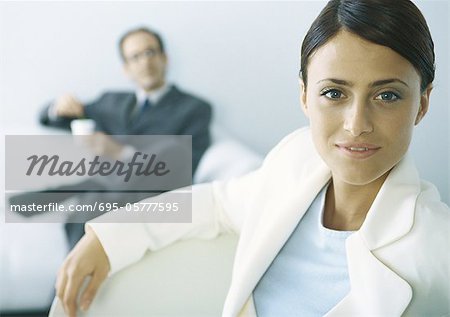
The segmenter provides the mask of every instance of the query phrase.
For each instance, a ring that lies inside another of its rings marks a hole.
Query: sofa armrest
[[[119,272],[107,279],[100,289],[88,312],[84,314],[80,312],[76,316],[196,316],[220,316],[231,278],[231,271],[237,239],[235,235],[226,234],[212,240],[191,240],[181,241],[171,246],[154,253],[147,253],[141,261]],[[65,315],[58,300],[54,300],[49,317],[61,317]]]

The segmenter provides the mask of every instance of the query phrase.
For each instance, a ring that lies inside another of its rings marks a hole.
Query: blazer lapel
[[[415,202],[420,190],[420,181],[416,170],[409,157],[405,157],[390,173],[372,205],[361,228],[347,239],[346,245],[351,292],[329,312],[326,316],[399,316],[404,312],[412,298],[412,290],[410,285],[375,256],[376,250],[400,239],[411,230],[414,219]],[[318,156],[304,161],[300,156],[299,163],[293,164],[281,160],[277,166],[282,169],[271,169],[266,178],[268,185],[259,194],[259,207],[260,217],[255,217],[255,221],[247,222],[247,227],[242,228],[242,233],[235,259],[235,268],[230,288],[224,308],[223,316],[236,316],[246,307],[252,306],[252,296],[253,289],[278,253],[317,194],[331,177],[329,169]],[[302,151],[309,153],[314,149],[302,143]],[[247,312],[254,312],[254,309],[244,309]],[[297,160],[295,153],[283,153],[290,154]]]
[[[413,224],[415,201],[419,192],[419,179],[416,171],[408,156],[392,170],[374,202],[361,229],[347,239],[346,244],[351,292],[325,316],[329,317],[342,316],[400,316],[404,312],[412,298],[412,290],[409,284],[373,255],[373,250],[382,247],[399,239],[410,231]],[[306,180],[285,183],[293,185],[287,191],[285,187],[272,196],[279,199],[268,201],[251,241],[246,249],[246,257],[241,263],[240,270],[233,275],[234,282],[230,289],[228,301],[233,304],[224,311],[224,316],[236,316],[242,307],[252,306],[252,291],[266,270],[288,238],[316,195],[329,179],[330,174],[326,167],[314,168],[308,167],[310,177]],[[293,190],[303,194],[296,196]]]
[[[416,170],[409,157],[405,157],[391,172],[381,189],[368,213],[364,223],[360,230],[347,239],[346,245],[351,292],[327,314],[328,317],[335,316],[357,315],[372,316],[401,316],[407,307],[412,298],[412,290],[409,284],[383,263],[374,255],[373,251],[397,240],[404,236],[411,230],[414,219],[415,202],[420,188],[419,178]]]
[[[251,295],[258,282],[289,237],[317,194],[329,180],[331,176],[329,169],[320,159],[316,159],[303,167],[306,173],[300,177],[294,173],[289,176],[285,174],[282,178],[274,176],[269,178],[274,182],[267,191],[271,194],[261,196],[274,197],[269,200],[265,200],[262,205],[261,217],[258,222],[256,229],[249,243],[245,249],[245,258],[239,262],[239,271],[234,271],[233,282],[228,293],[227,302],[232,303],[233,307],[225,306],[223,316],[233,316],[237,315]],[[273,172],[279,175],[278,171]]]
[[[358,231],[346,240],[349,276],[351,287],[351,292],[329,312],[325,316],[329,317],[336,316],[401,316],[408,305],[412,297],[412,290],[410,285],[376,258],[370,251],[365,244],[361,235]]]
[[[130,95],[126,102],[124,107],[121,109],[122,113],[122,117],[124,120],[126,125],[131,125],[132,122],[136,115],[138,105],[137,104],[137,99],[135,94],[130,94]]]

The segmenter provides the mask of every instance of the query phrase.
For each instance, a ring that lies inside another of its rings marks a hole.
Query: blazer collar
[[[351,290],[338,304],[324,316],[328,317],[351,316],[401,316],[407,307],[412,298],[412,290],[409,284],[398,275],[379,260],[375,256],[367,247],[360,231],[358,231],[346,240],[347,260]]]
[[[420,187],[418,174],[410,158],[406,156],[390,173],[373,203],[361,228],[347,239],[346,244],[351,291],[327,316],[353,315],[357,313],[365,312],[374,315],[400,315],[406,308],[412,297],[412,291],[410,285],[375,257],[371,251],[399,239],[410,231],[413,224],[415,203]],[[317,160],[315,166],[307,166],[308,174],[303,175],[295,182],[288,182],[289,188],[284,187],[272,195],[278,199],[268,201],[265,207],[257,229],[246,249],[246,257],[239,264],[240,269],[233,277],[234,290],[230,289],[228,301],[233,302],[234,308],[243,307],[257,283],[287,240],[317,194],[330,178],[330,171],[324,163],[317,164]],[[223,315],[229,315],[225,309]]]
[[[382,316],[400,316],[404,312],[412,298],[412,290],[409,284],[377,258],[372,251],[400,239],[410,231],[413,225],[414,219],[415,203],[420,191],[420,180],[411,158],[407,155],[390,173],[374,201],[360,230],[348,238],[346,242],[349,275],[351,287],[350,293],[328,313],[327,317],[359,314],[363,311],[365,315]]]
[[[243,306],[252,293],[254,288],[273,260],[285,243],[317,194],[330,179],[331,175],[330,170],[321,159],[314,158],[302,165],[303,175],[294,174],[286,175],[281,179],[268,177],[274,185],[269,187],[269,197],[275,197],[264,201],[263,209],[255,231],[245,249],[245,256],[241,258],[239,254],[236,255],[236,264],[239,256],[239,270],[234,272],[233,281],[228,294],[223,316],[235,316]]]
[[[396,165],[390,173],[380,190],[371,207],[362,226],[359,231],[369,250],[373,250],[381,247],[399,239],[410,231],[413,225],[414,217],[415,203],[420,191],[420,179],[411,157],[408,155]]]

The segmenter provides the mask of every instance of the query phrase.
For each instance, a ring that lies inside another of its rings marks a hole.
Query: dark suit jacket
[[[135,117],[136,97],[134,92],[106,92],[98,99],[91,103],[85,105],[85,116],[96,121],[96,129],[110,135],[192,135],[192,174],[196,169],[201,157],[210,144],[210,138],[209,127],[212,113],[211,106],[203,100],[181,91],[174,86],[155,104]],[[78,195],[79,199],[84,203],[105,202],[117,202],[121,206],[128,202],[135,202],[154,194],[143,192],[116,192],[112,191],[98,192],[101,188],[94,178],[78,184],[58,187],[59,200],[68,198],[74,190],[88,191]],[[98,210],[91,213],[77,213],[69,218],[66,227],[69,243],[72,247],[83,236],[83,227],[82,223],[103,213]],[[67,129],[70,129],[70,122],[75,118],[67,118],[59,117],[53,120],[48,116],[50,104],[40,113],[40,122],[45,125]],[[53,195],[46,195],[44,203],[56,201]],[[139,181],[144,181],[151,178],[140,178]],[[35,203],[34,196],[28,199]],[[142,184],[141,188],[146,188],[146,184]],[[178,184],[184,186],[191,184]],[[92,187],[93,192],[88,192]],[[173,186],[177,188],[181,186]]]
[[[134,92],[106,92],[100,98],[85,106],[85,117],[95,120],[97,129],[111,135],[192,135],[192,171],[194,172],[204,152],[210,144],[210,138],[209,127],[212,113],[211,106],[203,100],[181,91],[176,86],[171,86],[168,92],[162,97],[158,103],[145,110],[143,114],[132,117],[137,100]],[[52,120],[48,117],[48,105],[40,114],[40,122],[45,125],[70,129],[70,122],[74,119],[60,117]]]

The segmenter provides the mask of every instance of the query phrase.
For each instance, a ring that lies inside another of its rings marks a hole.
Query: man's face
[[[142,89],[147,92],[157,89],[163,85],[165,81],[165,74],[167,62],[167,58],[165,54],[161,52],[161,49],[157,40],[154,36],[144,32],[138,32],[128,36],[123,43],[122,48],[122,53],[124,57],[124,69],[126,74]]]

